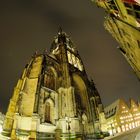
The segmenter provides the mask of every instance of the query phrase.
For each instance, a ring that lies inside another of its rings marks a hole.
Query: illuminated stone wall
[[[119,47],[118,48],[123,55],[131,66],[138,77],[139,79],[140,77],[140,29],[139,31],[140,25],[140,2],[137,1],[133,2],[135,1],[124,0],[126,1],[118,0],[102,0],[104,1],[98,0],[92,0],[99,6],[105,9],[107,13],[106,18],[105,16],[105,21],[104,25],[105,27],[119,43]]]
[[[64,138],[70,136],[70,137],[81,138],[85,135],[93,136],[94,132],[101,130],[100,123],[99,113],[103,113],[103,108],[100,96],[94,84],[93,80],[89,80],[84,67],[83,63],[77,50],[70,39],[64,32],[60,31],[53,41],[50,51],[50,53],[37,54],[35,53],[30,62],[26,66],[22,76],[19,81],[15,89],[12,97],[10,101],[9,107],[7,112],[3,127],[3,135],[7,135],[13,139],[28,139],[30,138],[35,139],[46,138],[50,139],[56,137],[62,137]]]
[[[115,135],[117,133],[128,131],[135,128],[140,126],[140,110],[138,104],[136,104],[134,100],[131,99],[130,101],[130,105],[128,106],[126,102],[124,100],[120,99],[118,99],[118,100],[114,102],[110,105],[106,107],[105,108],[105,113],[107,125],[107,129],[111,135]]]

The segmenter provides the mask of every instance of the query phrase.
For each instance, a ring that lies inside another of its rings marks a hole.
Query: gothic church
[[[25,137],[28,139],[41,139],[45,138],[52,139],[64,139],[68,136],[72,138],[79,139],[84,139],[83,137],[86,135],[92,135],[96,130],[100,129],[98,124],[99,120],[99,113],[103,111],[103,107],[100,96],[94,84],[93,80],[89,80],[82,61],[78,52],[76,48],[69,37],[60,29],[57,35],[52,43],[49,53],[45,51],[44,53],[40,54],[35,53],[30,62],[26,66],[23,73],[14,89],[13,95],[10,101],[3,127],[3,134],[11,137],[11,139],[21,139]]]

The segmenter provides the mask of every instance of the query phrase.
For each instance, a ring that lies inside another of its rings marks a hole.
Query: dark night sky
[[[123,98],[128,99],[132,96],[135,100],[139,98],[140,88],[140,83],[130,67],[122,56],[117,49],[118,44],[116,42],[109,33],[105,30],[103,26],[104,16],[104,11],[100,8],[96,7],[96,5],[91,3],[90,0],[23,0],[5,0],[0,2],[0,61],[1,66],[0,73],[0,110],[5,111],[8,105],[9,100],[12,95],[13,90],[16,83],[22,72],[25,65],[30,59],[33,53],[37,50],[43,52],[44,48],[49,48],[54,36],[56,35],[59,26],[61,26],[67,34],[71,36],[72,39],[77,47],[82,58],[89,76],[93,78],[95,82],[103,101],[104,105],[109,104],[118,98]]]

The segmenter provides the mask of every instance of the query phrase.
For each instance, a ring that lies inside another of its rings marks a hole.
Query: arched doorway
[[[46,100],[44,106],[45,106],[44,111],[44,122],[49,123],[50,123],[54,124],[55,120],[54,117],[55,119],[55,111],[54,104],[53,100],[49,98],[49,99]]]

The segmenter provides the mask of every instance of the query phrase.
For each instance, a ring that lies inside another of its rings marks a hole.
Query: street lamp
[[[66,118],[67,128],[69,136],[69,140],[70,140],[70,131],[71,127],[70,129],[71,118],[67,117]]]

